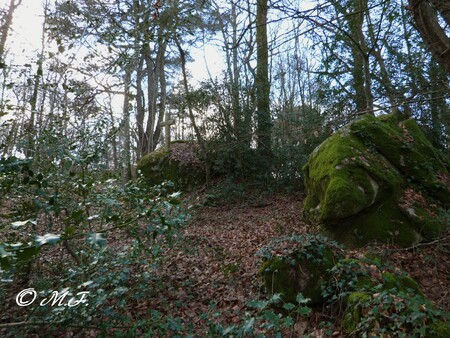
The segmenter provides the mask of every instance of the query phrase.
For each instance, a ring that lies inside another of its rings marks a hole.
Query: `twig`
[[[38,322],[32,321],[23,321],[21,322],[17,322],[0,324],[0,328],[14,327],[21,326],[46,325],[44,326],[51,325],[59,325],[63,324],[67,326],[65,327],[79,328],[90,329],[101,330],[103,329],[97,326],[82,325],[70,324],[66,324],[63,322],[54,322],[36,321]],[[115,326],[110,329],[128,329],[133,328],[130,326]]]
[[[389,249],[387,250],[390,251],[408,251],[417,249],[419,247],[428,246],[436,244],[441,242],[445,242],[446,240],[450,239],[450,235],[445,237],[437,239],[433,241],[424,243],[419,243],[410,247],[405,248]],[[449,243],[445,245],[450,245],[450,243]]]

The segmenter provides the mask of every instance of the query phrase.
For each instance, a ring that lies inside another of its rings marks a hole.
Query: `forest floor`
[[[244,312],[252,311],[247,305],[249,301],[265,298],[265,290],[259,271],[262,258],[257,256],[258,251],[272,239],[281,236],[294,234],[316,233],[318,229],[314,229],[303,222],[301,213],[304,196],[297,195],[280,195],[263,197],[252,203],[252,199],[244,200],[240,203],[204,206],[196,210],[192,219],[183,234],[183,243],[168,256],[160,271],[167,279],[166,288],[160,295],[160,307],[169,305],[168,313],[177,312],[180,316],[194,319],[206,312],[221,312],[218,320],[224,325],[237,324]],[[440,308],[448,312],[450,305],[450,257],[449,252],[450,238],[447,233],[442,240],[410,249],[387,245],[381,245],[346,251],[347,256],[360,256],[370,251],[395,266],[409,273],[420,284],[425,294]],[[325,337],[325,330],[320,327],[322,322],[335,323],[334,336],[340,336],[339,321],[324,314],[321,308],[317,308],[309,319],[301,319],[286,336],[299,337],[308,333],[313,337]],[[208,308],[212,302],[216,303],[213,309]],[[167,299],[172,300],[168,305]]]
[[[159,281],[152,293],[153,297],[131,304],[127,311],[137,318],[145,317],[149,309],[154,309],[162,314],[182,319],[186,323],[192,323],[194,332],[201,336],[205,335],[208,330],[208,320],[226,326],[242,324],[243,314],[256,315],[258,310],[248,306],[249,301],[265,299],[266,293],[259,271],[262,259],[256,253],[274,238],[294,234],[317,233],[318,229],[313,228],[303,223],[301,213],[304,196],[300,194],[282,194],[254,196],[230,203],[223,201],[215,204],[205,203],[205,194],[192,194],[186,201],[191,207],[192,218],[182,230],[181,240],[164,252],[155,272]],[[448,232],[441,240],[411,248],[403,248],[387,245],[381,245],[366,247],[356,250],[345,250],[348,256],[359,256],[371,252],[397,267],[409,273],[420,285],[425,293],[435,305],[447,312],[450,308],[450,257],[449,253],[450,237]],[[321,324],[328,323],[327,331],[332,330],[334,337],[341,337],[339,319],[330,317],[323,308],[314,308],[313,314],[307,318],[299,318],[295,325],[283,336],[300,337],[309,333],[311,337],[324,337],[329,336]],[[10,318],[16,317],[17,308],[14,304],[12,297],[7,310]],[[16,294],[18,290],[10,290],[10,295]],[[91,336],[96,337],[94,329]],[[88,336],[85,331],[81,336]]]

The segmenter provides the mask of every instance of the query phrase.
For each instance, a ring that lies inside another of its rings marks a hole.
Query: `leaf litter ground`
[[[249,301],[263,299],[267,295],[258,271],[262,260],[255,254],[273,238],[291,234],[314,233],[318,231],[303,223],[301,213],[303,199],[302,195],[277,195],[260,198],[258,202],[252,203],[244,199],[240,203],[224,204],[214,206],[197,204],[205,197],[196,195],[189,198],[194,210],[192,219],[183,230],[181,238],[173,247],[165,251],[157,269],[152,271],[159,282],[154,287],[151,298],[137,300],[128,306],[127,311],[132,317],[141,318],[148,317],[149,310],[156,310],[162,314],[179,318],[185,323],[190,323],[197,336],[204,336],[208,330],[208,318],[225,326],[239,324],[245,312],[256,316],[256,310],[247,306]],[[448,311],[450,306],[450,280],[449,233],[442,240],[412,249],[405,249],[387,245],[349,251],[350,256],[359,256],[370,250],[374,251],[388,262],[408,272],[421,286],[426,295],[441,309]],[[327,317],[319,308],[307,319],[300,319],[285,336],[298,337],[309,333],[313,337],[326,337],[325,330],[320,327],[321,322],[335,322],[335,326],[333,336],[340,337],[339,319]],[[8,289],[3,306],[0,324],[15,321],[20,321],[25,313],[12,302],[21,285]],[[87,330],[80,327],[61,334],[60,337],[84,336],[96,336],[97,330]],[[118,236],[109,240],[110,245],[119,247],[124,237]],[[45,326],[33,332],[32,337],[46,336]],[[40,265],[40,274],[51,273],[51,266]],[[0,334],[5,337],[9,329],[0,329]]]
[[[168,314],[177,314],[198,323],[199,333],[205,333],[204,323],[200,318],[200,314],[217,312],[221,314],[216,320],[225,326],[239,323],[245,311],[255,315],[255,310],[247,307],[248,301],[265,298],[266,294],[259,272],[262,259],[255,254],[273,238],[293,234],[317,233],[317,229],[307,225],[303,222],[301,214],[303,199],[302,195],[278,195],[265,198],[257,203],[252,204],[247,201],[230,205],[203,206],[196,211],[193,218],[183,233],[183,241],[172,250],[159,271],[166,280],[166,287],[160,298],[158,308],[166,307]],[[448,249],[450,242],[449,237],[445,240],[415,249],[405,249],[387,245],[348,251],[348,256],[360,256],[369,250],[374,251],[388,262],[409,273],[422,287],[426,295],[439,307],[448,311],[450,304],[450,282],[449,278],[450,264]],[[302,319],[286,334],[293,337],[309,334],[313,337],[325,337],[325,330],[320,328],[321,321],[335,322],[334,336],[340,336],[339,321],[335,318],[329,318],[318,308],[308,320]]]

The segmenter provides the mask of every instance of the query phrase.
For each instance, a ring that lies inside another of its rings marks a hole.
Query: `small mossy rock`
[[[406,246],[424,239],[428,240],[436,237],[444,226],[436,217],[438,208],[447,208],[450,204],[450,195],[449,160],[433,147],[414,120],[398,121],[393,115],[385,115],[380,117],[366,116],[344,127],[330,137],[314,150],[303,169],[305,176],[305,183],[308,193],[303,209],[304,219],[310,223],[323,224],[327,234],[352,246],[362,246],[372,241],[393,242]]]
[[[363,316],[363,312],[365,309],[367,303],[371,300],[371,296],[367,293],[361,292],[353,292],[348,296],[347,301],[347,306],[341,323],[343,331],[350,334],[355,332]]]
[[[431,325],[431,329],[428,338],[446,338],[450,337],[450,324],[446,322],[442,321],[437,321],[437,322]]]
[[[394,289],[399,292],[406,293],[411,293],[420,295],[424,295],[420,287],[416,281],[409,276],[405,274],[397,275],[393,273],[389,272],[382,272],[383,284],[383,288],[389,290]]]
[[[331,289],[326,289],[329,299],[335,303],[337,298],[344,309],[342,320],[342,329],[346,336],[356,337],[379,336],[398,336],[398,332],[409,337],[445,337],[446,332],[445,314],[435,309],[432,303],[426,298],[418,284],[407,274],[395,268],[381,263],[378,258],[343,258],[332,269]]]
[[[266,288],[272,294],[281,294],[282,300],[286,303],[296,304],[296,296],[300,293],[306,298],[310,299],[311,304],[318,304],[322,302],[321,288],[324,283],[327,283],[330,276],[329,269],[331,269],[340,255],[340,249],[337,244],[322,236],[303,235],[297,236],[280,238],[262,250],[264,259],[260,272],[262,274]]]
[[[205,174],[203,165],[196,155],[196,149],[195,144],[177,141],[172,143],[170,151],[160,149],[153,152],[142,157],[137,166],[137,170],[141,172],[150,185],[158,185],[165,181],[172,181],[177,189],[188,190],[205,182]]]

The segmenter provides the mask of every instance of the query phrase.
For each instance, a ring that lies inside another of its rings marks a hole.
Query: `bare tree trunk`
[[[145,102],[144,95],[142,87],[144,58],[141,54],[138,64],[136,74],[136,85],[137,89],[136,96],[136,104],[137,114],[136,118],[137,130],[137,137],[138,141],[137,148],[137,158],[139,159],[146,154],[145,150],[146,138],[144,127],[145,109]]]
[[[35,124],[36,114],[36,110],[38,94],[39,87],[42,70],[42,62],[40,59],[38,62],[38,69],[34,77],[34,82],[32,95],[30,101],[30,117],[27,124],[26,128],[27,136],[27,147],[25,151],[25,157],[32,157],[35,152],[35,146],[34,148],[35,142],[34,137],[36,133]]]
[[[149,46],[145,46],[144,51],[146,68],[147,82],[147,103],[148,117],[146,125],[145,134],[146,136],[145,153],[149,153],[154,150],[153,141],[152,134],[153,136],[153,130],[157,114],[157,102],[159,87],[156,61],[151,58]],[[158,49],[156,60],[157,60],[160,52]]]
[[[18,128],[18,122],[17,120],[13,120],[7,137],[5,143],[5,149],[3,153],[4,156],[11,156],[14,148],[14,146],[16,143]]]
[[[10,0],[10,3],[9,8],[5,16],[4,23],[2,27],[1,26],[0,47],[0,68],[4,68],[5,65],[4,62],[6,43],[7,37],[12,24],[13,16],[14,12],[17,8],[22,2],[22,0]]]
[[[243,117],[243,134],[242,136],[246,146],[249,148],[253,137],[252,124],[252,120],[254,116],[256,104],[256,88],[255,84],[256,72],[255,68],[251,61],[255,53],[256,42],[254,38],[254,30],[253,19],[250,14],[248,17],[248,38],[245,45],[246,55],[243,56],[243,71],[241,72],[243,79],[242,78],[243,83],[242,87],[249,88],[248,93],[244,96],[242,106],[241,106]],[[247,3],[247,12],[252,13],[252,5],[249,0]]]
[[[446,100],[445,89],[449,89],[449,79],[446,73],[442,71],[437,62],[430,62],[429,68],[427,73],[430,79],[430,90],[431,96],[429,104],[430,105],[431,129],[433,137],[433,141],[442,146],[446,149],[448,154],[450,155],[449,139],[449,112],[448,103]]]
[[[371,80],[371,76],[369,64],[369,53],[363,29],[365,12],[368,11],[368,5],[367,0],[353,0],[353,15],[349,16],[350,36],[349,34],[353,59],[353,65],[352,74],[355,92],[355,97],[356,109],[358,113],[364,113],[373,114],[373,102]],[[343,5],[339,5],[341,13],[346,13],[346,9],[341,6]]]
[[[45,100],[45,96],[42,98],[41,109],[38,110],[37,105],[40,87],[43,76],[43,66],[45,47],[45,29],[47,18],[48,3],[45,3],[44,12],[44,22],[42,26],[41,49],[37,64],[38,67],[35,75],[34,80],[33,92],[30,101],[30,105],[31,113],[28,128],[28,146],[26,150],[25,155],[28,157],[34,156],[35,157],[39,156],[39,152],[38,145],[35,140],[36,135],[40,131],[38,126],[42,126],[43,104]],[[41,122],[36,125],[36,119]]]
[[[240,115],[239,94],[239,80],[240,76],[239,72],[238,55],[238,38],[237,34],[238,30],[237,23],[237,17],[236,8],[235,4],[232,4],[233,32],[233,47],[232,51],[233,59],[232,57],[233,71],[233,89],[232,93],[233,101],[233,109],[238,120],[234,123],[240,123],[240,119],[238,116]]]
[[[256,23],[256,33],[257,55],[257,66],[255,82],[256,89],[257,123],[257,127],[256,132],[258,148],[266,163],[267,169],[270,167],[271,147],[271,127],[270,102],[270,85],[268,75],[268,65],[269,61],[268,52],[267,27],[268,0],[257,0]]]
[[[205,167],[206,181],[208,184],[210,177],[210,164],[208,159],[207,152],[206,144],[197,125],[193,111],[191,100],[189,93],[189,88],[187,79],[186,64],[186,53],[182,47],[180,42],[176,36],[175,41],[177,47],[180,54],[182,74],[183,76],[183,87],[184,87],[188,111],[192,126],[194,130],[196,138],[200,148],[202,158],[205,162]]]
[[[156,70],[157,78],[159,81],[160,92],[159,93],[159,101],[158,118],[155,126],[155,121],[153,121],[152,132],[153,133],[149,135],[152,139],[152,152],[156,147],[161,134],[161,125],[163,118],[165,115],[166,105],[167,91],[167,87],[165,73],[165,61],[166,57],[167,39],[163,38],[162,30],[160,30],[158,38],[158,52],[156,62]]]
[[[124,78],[124,91],[123,114],[123,135],[124,141],[123,160],[124,170],[123,175],[123,179],[125,182],[131,180],[132,176],[131,169],[131,153],[130,130],[130,97],[131,75],[131,71],[126,70]]]
[[[113,166],[113,170],[116,171],[118,170],[118,160],[117,141],[117,135],[115,131],[114,131],[113,135],[110,137],[112,137],[111,141],[112,153]],[[115,121],[112,107],[110,107],[109,112],[111,121],[112,129],[114,129],[114,123]],[[105,155],[108,157],[108,154]]]
[[[441,63],[444,68],[450,73],[450,38],[447,31],[440,25],[438,15],[437,13],[440,13],[446,24],[450,26],[450,5],[448,1],[442,0],[409,0],[409,6],[413,16],[417,28],[425,42],[429,47],[434,55]]]
[[[141,147],[141,156],[151,152],[156,148],[161,132],[161,125],[164,115],[166,102],[166,81],[164,72],[165,68],[165,63],[167,40],[162,37],[162,31],[159,32],[160,37],[157,46],[156,58],[153,60],[150,54],[150,49],[147,44],[143,50],[143,61],[145,61],[147,82],[147,103],[148,117],[144,127],[144,117],[143,113],[145,109],[143,101],[141,101],[142,106],[138,108],[141,112],[138,121],[138,128],[143,128],[139,131]],[[143,97],[142,87],[139,82],[143,78],[138,78],[138,96]],[[158,98],[160,103],[158,108]]]

